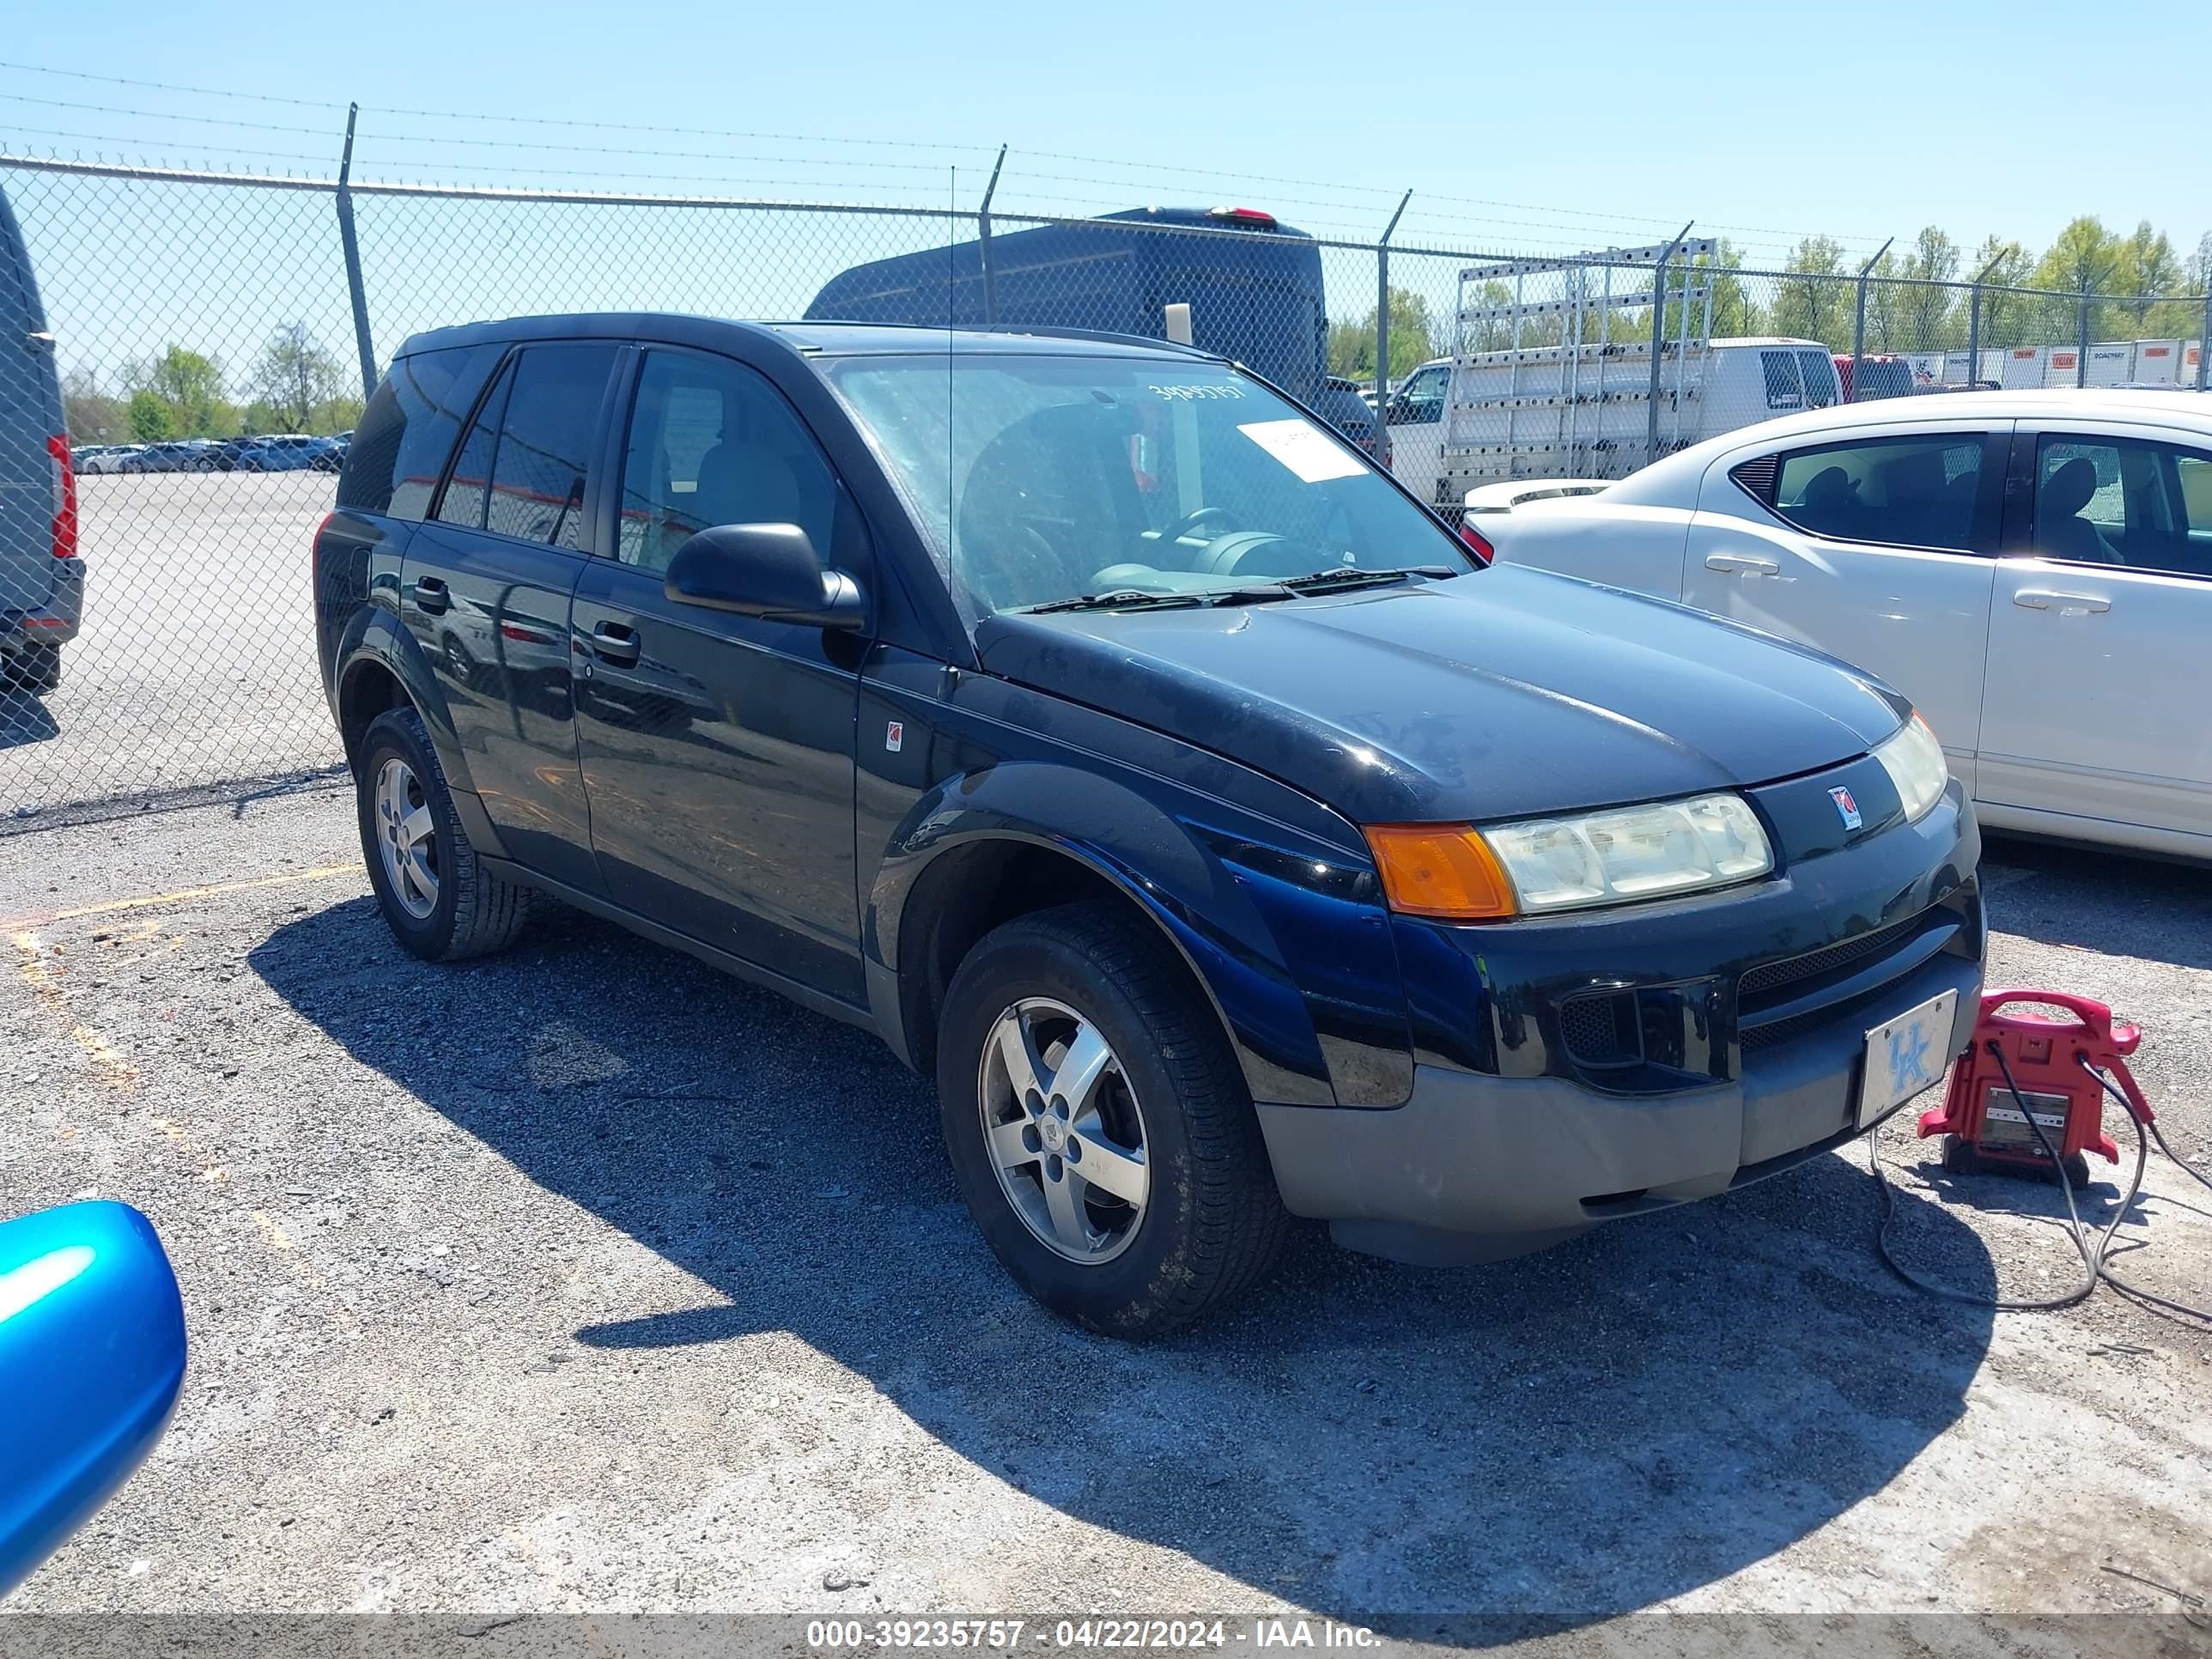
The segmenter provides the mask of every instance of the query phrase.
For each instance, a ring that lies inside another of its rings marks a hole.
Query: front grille
[[[1756,965],[1739,977],[1739,1036],[1746,1054],[1782,1045],[1856,1013],[1874,1011],[1889,988],[1889,981],[1866,988],[1844,1000],[1784,1018],[1760,1022],[1760,1008],[1782,1004],[1893,952],[1923,933],[1933,912],[1923,913],[1801,956]]]
[[[1737,981],[1740,1006],[1773,1000],[1771,994],[1830,975],[1886,951],[1919,931],[1926,916],[1923,913],[1802,955],[1759,964],[1746,971]]]

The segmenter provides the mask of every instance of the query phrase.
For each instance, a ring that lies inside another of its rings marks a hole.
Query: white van
[[[1840,381],[1829,348],[1815,341],[1779,337],[1698,338],[1667,340],[1660,357],[1657,398],[1653,397],[1652,356],[1648,338],[1571,349],[1552,347],[1484,352],[1422,364],[1397,388],[1388,406],[1394,471],[1408,487],[1454,519],[1470,488],[1522,477],[1620,478],[1656,458],[1716,435],[1779,415],[1833,406],[1841,401]]]

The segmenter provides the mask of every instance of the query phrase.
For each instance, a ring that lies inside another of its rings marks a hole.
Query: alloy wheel
[[[428,919],[435,909],[440,892],[440,861],[435,823],[421,782],[405,761],[395,756],[386,758],[380,768],[374,787],[379,848],[390,888],[404,909],[418,921]]]
[[[1091,1265],[1110,1261],[1129,1246],[1142,1222],[1151,1188],[1143,1115],[1121,1065],[1097,1025],[1062,1002],[1032,997],[1007,1006],[990,1028],[979,1066],[978,1099],[987,1149],[1001,1188],[1015,1212],[1037,1240],[1066,1259]]]

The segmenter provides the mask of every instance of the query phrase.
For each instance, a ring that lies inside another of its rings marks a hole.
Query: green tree
[[[1981,301],[1980,344],[1985,348],[2007,348],[2024,343],[2036,318],[2028,296],[1999,290],[2027,285],[2031,265],[2021,245],[1993,234],[1985,238],[1971,260],[1972,270],[1987,286]]]
[[[1902,274],[1901,262],[1893,252],[1885,249],[1873,265],[1868,278],[1864,316],[1863,349],[1869,353],[1883,354],[1911,349],[1905,332],[1903,296],[1895,279]],[[1854,292],[1853,305],[1858,303]],[[1853,327],[1856,331],[1856,314]]]
[[[1741,252],[1724,239],[1717,241],[1713,253],[1698,255],[1687,263],[1698,275],[1691,286],[1711,289],[1709,337],[1750,335],[1765,331],[1766,319],[1739,276],[1733,274],[1742,267]],[[1665,334],[1671,340],[1682,335],[1681,304],[1678,263],[1670,263]],[[1626,325],[1627,313],[1615,320],[1611,336],[1648,341],[1650,319],[1648,305],[1635,312],[1633,330]],[[1707,325],[1704,301],[1694,299],[1690,330],[1692,337]]]
[[[2147,337],[2164,333],[2170,323],[2185,316],[2191,307],[2161,305],[2161,296],[2180,293],[2185,276],[2185,264],[2165,234],[2155,230],[2146,219],[2124,240],[2119,250],[2119,266],[2112,287],[2126,296],[2118,306],[2106,308],[2124,317],[2131,337]]]
[[[174,439],[178,433],[172,406],[150,390],[143,387],[131,394],[128,405],[128,425],[134,440],[143,444]]]
[[[1908,285],[1899,289],[1898,325],[1905,351],[1945,350],[1962,342],[1964,324],[1960,319],[1958,297],[1954,289],[1933,286]],[[1951,283],[1958,277],[1961,253],[1956,243],[1939,226],[1923,227],[1901,263],[1899,274],[1917,284]]]
[[[1793,251],[1784,268],[1789,274],[1779,283],[1773,313],[1773,325],[1779,334],[1822,342],[1835,349],[1838,341],[1848,346],[1852,301],[1850,283],[1838,279],[1842,261],[1842,247],[1834,239],[1824,235],[1805,238]]]
[[[1395,382],[1424,361],[1443,355],[1424,297],[1394,285],[1388,290],[1389,328],[1389,378]],[[1329,373],[1357,380],[1375,378],[1376,312],[1370,307],[1361,321],[1331,324],[1328,336],[1327,354]]]
[[[209,357],[172,343],[158,358],[126,364],[122,379],[125,389],[132,393],[135,410],[137,392],[148,392],[167,405],[174,435],[187,438],[218,435],[235,429],[237,410],[226,401],[224,381],[219,363]]]
[[[119,441],[128,429],[129,412],[125,402],[101,391],[95,371],[81,366],[70,371],[62,380],[65,428],[75,445]]]
[[[2034,301],[2038,342],[2057,343],[2075,340],[2080,328],[2080,301],[2058,295],[2114,291],[2114,278],[2120,273],[2124,259],[2124,244],[2118,234],[2107,229],[2095,216],[2081,216],[2069,222],[2037,262],[2028,278],[2029,286],[2052,291],[2053,297]],[[2104,318],[2109,307],[2092,305],[2089,327],[2093,340],[2108,332]]]
[[[2212,231],[2207,231],[2185,264],[2185,284],[2191,292],[2201,297],[2212,285]]]
[[[254,408],[264,408],[275,416],[272,423],[281,431],[306,432],[316,410],[343,395],[347,381],[338,361],[316,341],[303,321],[280,326],[270,337],[246,386],[257,400]],[[248,423],[252,424],[252,409],[248,409]]]

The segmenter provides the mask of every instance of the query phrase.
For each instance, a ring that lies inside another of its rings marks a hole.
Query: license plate
[[[1861,1130],[1871,1126],[1907,1099],[1941,1081],[1948,1066],[1957,992],[1949,991],[1867,1032],[1855,1125]]]

